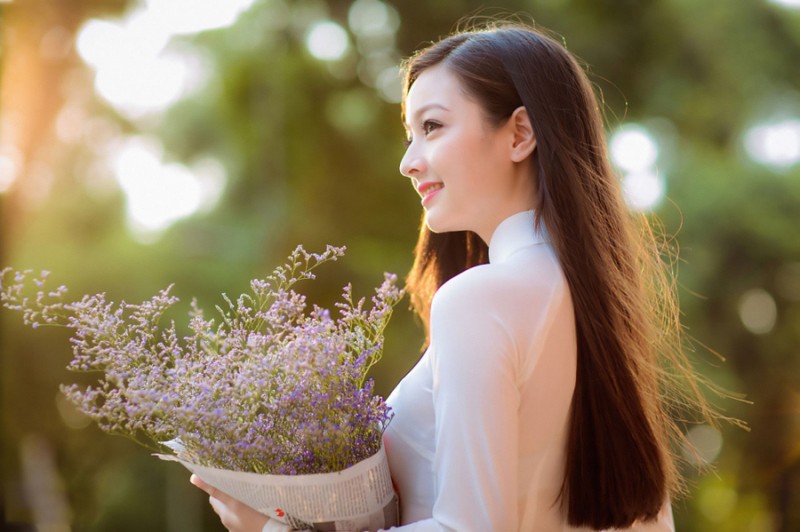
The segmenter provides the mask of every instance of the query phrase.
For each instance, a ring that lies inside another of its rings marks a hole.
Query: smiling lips
[[[419,184],[417,188],[418,192],[422,198],[421,202],[424,207],[429,202],[430,202],[433,196],[440,190],[444,187],[444,184],[440,182],[428,182]]]

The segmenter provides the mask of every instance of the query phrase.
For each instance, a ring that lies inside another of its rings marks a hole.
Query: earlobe
[[[519,106],[512,114],[509,120],[513,133],[513,143],[511,149],[511,157],[512,161],[518,163],[524,161],[534,150],[536,146],[536,140],[531,121],[525,106]]]

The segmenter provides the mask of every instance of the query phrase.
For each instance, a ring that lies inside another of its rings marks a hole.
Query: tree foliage
[[[19,131],[34,131],[15,184],[0,200],[4,221],[0,258],[14,267],[52,270],[54,278],[80,292],[108,291],[112,298],[136,301],[173,282],[182,298],[213,304],[219,292],[237,293],[299,242],[314,251],[328,243],[348,246],[348,258],[323,276],[311,299],[328,305],[344,282],[370,286],[386,271],[408,271],[420,213],[415,195],[397,169],[403,148],[398,104],[386,100],[369,66],[378,48],[396,59],[453,30],[464,15],[491,16],[499,12],[467,0],[392,2],[400,24],[388,44],[360,37],[348,21],[350,0],[261,0],[229,27],[173,39],[202,55],[211,72],[201,88],[163,113],[145,120],[128,119],[93,93],[91,71],[78,59],[74,45],[54,58],[42,43],[47,31],[28,32],[36,13],[17,1],[3,15],[3,143],[13,142],[9,122]],[[674,504],[679,530],[791,530],[800,528],[800,357],[800,239],[797,224],[800,201],[800,166],[770,167],[751,160],[743,140],[753,124],[800,116],[800,12],[768,1],[692,2],[685,0],[513,0],[503,10],[556,32],[568,48],[586,63],[604,106],[609,133],[631,121],[647,127],[659,144],[658,169],[666,181],[668,199],[654,212],[680,248],[681,304],[688,333],[695,338],[697,367],[726,389],[744,394],[748,401],[715,400],[727,414],[748,421],[752,431],[723,426],[715,475],[696,476],[692,498]],[[7,519],[20,522],[37,520],[35,495],[26,495],[30,450],[43,440],[64,488],[74,530],[217,530],[218,524],[183,474],[84,424],[56,395],[71,353],[59,333],[30,333],[5,314],[2,318],[3,463]],[[97,148],[114,137],[140,134],[160,139],[167,161],[187,163],[213,157],[227,173],[225,191],[214,209],[176,222],[151,244],[132,238],[124,213],[126,202]],[[399,313],[387,334],[386,356],[375,372],[379,390],[386,394],[418,357],[423,335],[409,313]],[[311,24],[329,18],[347,29],[352,47],[342,60],[325,62],[312,57],[303,41]],[[88,17],[115,17],[138,3],[71,0],[72,9],[36,20],[74,33]],[[11,67],[38,54],[42,68],[57,60],[59,76],[46,85],[29,83]],[[77,104],[96,127],[73,137],[56,134],[61,109]],[[32,117],[14,112],[8,94],[24,94],[49,113],[25,130]],[[755,334],[742,317],[758,301],[754,313],[775,312],[774,325]],[[706,347],[725,356],[721,362]]]

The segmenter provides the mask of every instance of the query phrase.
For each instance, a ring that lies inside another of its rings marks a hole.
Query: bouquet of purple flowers
[[[212,320],[192,301],[187,335],[180,337],[174,321],[162,325],[162,316],[179,301],[169,287],[142,304],[115,303],[102,294],[83,296],[79,301],[65,302],[67,288],[46,289],[47,271],[38,276],[5,268],[0,273],[0,303],[6,308],[22,312],[24,322],[33,327],[59,325],[73,329],[71,370],[98,373],[98,382],[90,386],[66,385],[61,387],[66,396],[106,432],[125,435],[157,452],[172,452],[187,463],[210,468],[269,475],[304,475],[340,472],[382,452],[382,434],[392,415],[383,398],[373,392],[373,381],[367,378],[368,370],[381,358],[384,330],[403,291],[396,286],[396,276],[387,273],[367,308],[365,298],[355,300],[350,285],[345,287],[335,315],[315,305],[309,309],[304,296],[294,290],[295,283],[314,278],[315,267],[343,256],[344,248],[330,246],[321,254],[308,253],[299,245],[286,262],[265,278],[251,281],[249,291],[232,300],[223,294],[225,305],[217,308],[219,316]]]

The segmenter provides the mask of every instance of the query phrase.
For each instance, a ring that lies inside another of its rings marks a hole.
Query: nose
[[[400,163],[399,169],[401,174],[407,177],[418,177],[426,171],[426,165],[424,159],[417,149],[414,148],[413,142],[406,151]]]

